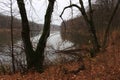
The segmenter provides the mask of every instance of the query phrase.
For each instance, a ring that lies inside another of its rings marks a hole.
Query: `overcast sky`
[[[25,0],[26,7],[27,13],[27,17],[28,15],[29,20],[33,21],[37,23],[42,23],[43,25],[44,21],[44,17],[48,3],[48,1],[46,0]],[[69,5],[70,3],[69,1],[71,0],[56,0],[54,8],[54,10],[52,18],[52,23],[55,24],[60,25],[62,21],[61,20],[59,16],[64,8],[64,7]],[[10,7],[9,9],[10,5],[10,0],[0,0],[0,13],[8,15],[10,15]],[[17,16],[15,17],[20,18],[19,13],[19,11],[17,5],[16,0],[12,0],[13,2],[13,12],[14,16]],[[67,11],[66,9],[63,16],[64,20],[66,20],[70,19],[72,14],[71,13],[71,9],[67,9]],[[81,14],[80,13],[76,8],[72,8],[74,9],[73,14],[74,12],[74,17]],[[79,4],[79,0],[72,0],[72,3],[80,5]],[[87,6],[88,4],[88,0],[82,0],[84,1],[84,5]],[[91,0],[93,1],[95,0]]]

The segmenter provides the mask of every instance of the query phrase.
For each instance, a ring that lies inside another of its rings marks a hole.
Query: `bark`
[[[100,51],[100,45],[98,41],[98,39],[96,33],[95,26],[93,20],[93,13],[91,1],[92,0],[88,0],[89,6],[89,18],[90,16],[89,22],[86,23],[89,23],[90,26],[91,36],[93,40],[92,39],[93,45],[93,47],[95,51],[92,53],[91,52],[91,57],[93,57],[94,56],[96,52]],[[94,52],[95,52],[95,53],[94,54]]]
[[[54,6],[54,4],[55,0],[49,0],[49,2],[45,17],[45,20],[43,32],[40,39],[39,40],[39,44],[38,42],[37,48],[35,52],[36,56],[36,61],[35,66],[38,72],[39,70],[41,72],[43,69],[44,53],[44,50],[46,46],[47,38],[49,37],[50,33],[50,28],[51,18]]]
[[[94,54],[100,51],[100,47],[96,33],[96,32],[93,20],[93,12],[91,2],[91,0],[88,0],[89,6],[89,12],[90,10],[89,15],[89,19],[85,11],[85,6],[84,8],[83,1],[81,0],[79,0],[79,2],[81,5],[81,12],[84,18],[86,23],[88,26],[90,30],[90,34],[92,39],[93,47],[94,50],[91,54],[91,56],[94,56]]]
[[[21,17],[22,23],[22,32],[21,33],[24,46],[25,53],[26,55],[27,67],[28,69],[32,68],[34,64],[34,59],[33,61],[34,55],[33,56],[34,53],[32,44],[30,40],[30,33],[29,24],[27,16],[25,7],[24,0],[17,0],[17,2],[19,9]]]
[[[83,4],[83,1],[81,0],[79,0],[79,2],[81,6],[80,8],[79,6],[75,4],[71,4],[71,5],[64,8],[62,14],[61,12],[60,18],[62,16],[65,10],[66,9],[71,7],[75,7],[79,9],[79,11],[83,14],[81,15],[85,18],[84,19],[90,30],[91,38],[92,36],[92,41],[93,45],[94,53],[98,52],[100,49],[100,47],[96,33],[96,32],[93,20],[93,12],[91,4],[91,0],[89,0],[89,11],[90,9],[89,17],[87,14],[85,10],[85,8]]]
[[[53,11],[54,5],[55,0],[49,0],[49,2],[45,17],[45,21],[42,35],[41,36],[37,45],[37,47],[35,51],[33,49],[32,42],[31,44],[30,37],[30,32],[29,25],[26,12],[25,7],[24,1],[22,0],[17,0],[18,6],[19,8],[22,21],[22,37],[24,45],[26,56],[27,63],[28,69],[34,68],[35,70],[41,73],[42,71],[43,73],[43,69],[44,55],[44,50],[46,46],[47,38],[48,38],[50,34],[50,30],[51,16]]]
[[[13,33],[13,12],[12,14],[13,10],[12,11],[13,8],[12,7],[13,3],[12,5],[12,0],[10,0],[10,7],[11,19],[10,25],[11,27],[11,53],[12,61],[12,65],[13,73],[15,73],[15,63],[14,60],[15,62],[14,51],[14,46]]]

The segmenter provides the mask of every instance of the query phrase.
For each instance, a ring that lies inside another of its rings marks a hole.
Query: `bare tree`
[[[98,52],[100,50],[100,46],[98,42],[98,39],[96,34],[96,30],[95,30],[94,22],[93,22],[93,10],[92,10],[91,0],[88,0],[89,3],[89,11],[91,11],[89,12],[89,16],[87,14],[85,10],[85,8],[83,3],[83,0],[79,0],[79,4],[80,4],[80,6],[76,5],[76,4],[72,4],[68,6],[63,9],[63,12],[61,13],[60,17],[62,17],[63,14],[64,12],[67,8],[75,7],[78,8],[80,12],[82,13],[82,15],[87,25],[89,27],[90,33],[92,38],[93,48],[94,49],[94,52],[91,53],[95,53]],[[93,54],[92,55],[93,56]],[[80,7],[81,6],[81,7]]]
[[[103,47],[103,50],[107,45],[107,43],[109,35],[110,27],[114,17],[119,7],[120,1],[120,0],[117,0],[117,3],[113,11],[109,21],[107,27],[105,31],[104,39],[102,47]]]
[[[30,37],[30,32],[28,20],[25,7],[24,0],[17,0],[17,3],[19,8],[22,21],[22,37],[24,45],[26,55],[27,65],[28,69],[35,68],[35,70],[39,72],[43,72],[43,68],[44,54],[44,50],[46,46],[46,42],[48,37],[49,37],[50,33],[50,28],[51,16],[53,11],[55,0],[48,0],[49,2],[46,12],[44,25],[43,32],[41,36],[37,45],[37,47],[35,51],[33,49],[32,42],[31,44]]]
[[[12,5],[12,0],[10,0],[10,7],[11,19],[11,24],[10,22],[11,26],[10,24],[11,28],[11,51],[12,63],[13,72],[15,73],[15,65],[14,60],[15,62],[14,53],[14,47],[13,34],[13,11],[12,7],[13,3]]]

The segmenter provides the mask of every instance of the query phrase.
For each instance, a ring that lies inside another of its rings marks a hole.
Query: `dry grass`
[[[76,74],[70,73],[65,74],[64,72],[64,68],[68,70],[69,71],[75,70],[76,69],[80,67],[81,63],[82,62],[76,61],[78,62],[70,62],[54,66],[50,66],[46,69],[44,73],[40,74],[35,72],[30,72],[24,75],[23,75],[19,73],[18,73],[11,75],[2,75],[0,76],[0,80],[120,80],[120,42],[119,44],[120,39],[119,35],[115,33],[113,33],[110,40],[109,47],[105,50],[107,51],[101,52],[94,58],[90,58],[88,57],[83,59],[86,69],[81,71]],[[115,36],[116,35],[118,36]]]

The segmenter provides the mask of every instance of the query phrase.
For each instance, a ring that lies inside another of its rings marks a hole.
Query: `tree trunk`
[[[49,37],[50,33],[50,28],[51,16],[53,11],[54,5],[55,0],[49,0],[49,4],[46,12],[45,19],[44,27],[43,32],[40,39],[39,38],[39,42],[37,46],[36,53],[35,51],[36,57],[36,61],[35,66],[37,71],[41,72],[43,69],[44,53],[44,50],[46,46],[47,38]]]
[[[93,44],[94,52],[91,53],[91,57],[95,56],[95,52],[96,53],[100,51],[100,45],[98,41],[98,39],[96,33],[95,26],[93,20],[93,12],[92,7],[91,0],[88,0],[89,6],[89,16],[90,18],[88,22],[90,26],[91,35]]]
[[[33,61],[34,53],[32,44],[30,40],[30,34],[29,23],[27,17],[25,6],[24,1],[22,0],[17,0],[17,2],[20,12],[22,23],[22,31],[21,35],[22,33],[22,38],[24,46],[26,56],[27,66],[28,69],[32,68],[34,65],[34,59]]]
[[[88,17],[86,11],[85,13],[85,8],[83,4],[83,1],[81,0],[79,0],[81,6],[80,10],[84,18],[86,23],[88,26],[89,27],[92,40],[92,41],[94,52],[93,51],[91,56],[95,56],[93,55],[98,52],[100,49],[100,47],[96,33],[96,32],[93,20],[93,12],[91,2],[91,0],[88,0],[89,6],[89,12],[90,10],[89,15],[89,19]]]
[[[13,11],[12,4],[13,6],[12,1],[12,0],[10,0],[10,7],[11,19],[10,25],[11,27],[11,53],[12,61],[12,65],[13,73],[15,73],[15,63],[14,60],[15,62],[14,49],[14,42],[13,37],[14,39],[13,34],[13,13],[12,13]]]
[[[66,9],[71,7],[75,7],[78,8],[82,15],[90,31],[90,35],[92,39],[93,49],[91,51],[92,55],[91,53],[91,56],[94,56],[94,54],[100,51],[100,45],[98,41],[98,38],[97,37],[95,28],[93,20],[93,12],[91,2],[91,0],[88,0],[90,13],[89,12],[89,17],[87,14],[85,10],[84,3],[83,5],[83,0],[79,0],[80,6],[82,7],[79,7],[79,6],[75,4],[71,4],[71,5],[64,8],[60,16],[62,19],[61,15],[62,16],[65,10]]]
[[[44,50],[46,46],[47,38],[49,37],[50,33],[50,28],[51,16],[53,11],[54,5],[55,0],[49,0],[49,2],[45,17],[45,20],[43,32],[40,39],[39,40],[38,44],[37,45],[36,51],[33,50],[33,48],[32,44],[30,40],[30,32],[29,25],[26,12],[24,2],[23,0],[17,0],[18,6],[19,8],[22,21],[22,37],[24,45],[26,56],[27,63],[28,69],[34,68],[35,70],[39,72],[43,72],[43,68],[44,54]]]
[[[105,31],[104,39],[102,47],[104,50],[107,46],[107,42],[109,37],[110,26],[117,11],[119,7],[120,1],[120,0],[118,0],[114,10],[113,11],[113,12],[108,23],[108,25]]]

